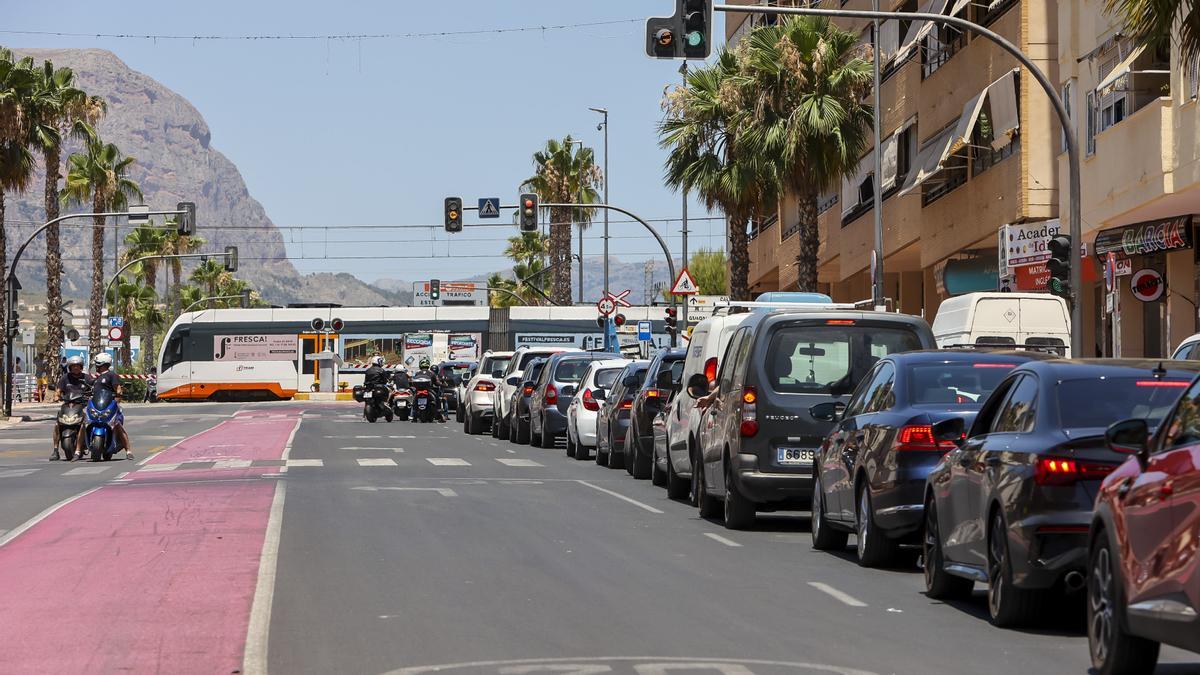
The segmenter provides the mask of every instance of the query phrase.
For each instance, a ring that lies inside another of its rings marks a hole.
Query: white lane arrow
[[[436,492],[445,497],[456,497],[457,493],[453,490],[448,488],[428,488],[406,487],[395,487],[357,486],[350,489],[355,490],[371,492],[375,492],[383,490],[396,491],[425,491]]]

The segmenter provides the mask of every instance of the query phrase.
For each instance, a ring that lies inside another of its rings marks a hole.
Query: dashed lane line
[[[663,514],[663,511],[621,494],[582,480],[575,480],[580,484],[595,490],[609,495],[631,504],[649,512],[657,514]]]
[[[429,463],[435,466],[470,466],[469,462],[460,458],[426,458]]]
[[[705,531],[704,536],[725,545],[729,547],[742,547],[742,544],[717,534]]]
[[[497,461],[508,466],[515,467],[543,467],[544,465],[534,460],[518,458],[497,458]]]
[[[387,466],[397,466],[395,460],[388,458],[360,458],[356,460],[358,465],[364,467]]]
[[[105,472],[111,468],[110,466],[80,466],[64,472],[64,475],[93,475]]]
[[[867,607],[867,604],[829,585],[822,582],[808,582],[808,585],[829,595],[839,601],[851,607]]]

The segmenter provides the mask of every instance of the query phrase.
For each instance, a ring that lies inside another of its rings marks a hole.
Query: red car
[[[1192,382],[1155,432],[1151,430],[1145,420],[1135,419],[1115,423],[1106,433],[1111,448],[1133,455],[1102,482],[1090,531],[1088,595],[1088,635],[1092,660],[1098,675],[1152,672],[1162,643],[1200,653],[1200,378]]]

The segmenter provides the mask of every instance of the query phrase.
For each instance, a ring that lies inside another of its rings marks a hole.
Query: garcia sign
[[[1126,257],[1193,248],[1192,215],[1185,215],[1167,219],[1124,226],[1101,231],[1096,237],[1095,252],[1096,256],[1104,256],[1111,251]]]

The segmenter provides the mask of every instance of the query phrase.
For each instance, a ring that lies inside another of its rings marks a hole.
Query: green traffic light
[[[687,42],[690,47],[697,47],[704,43],[704,37],[703,33],[696,31],[687,34]]]

